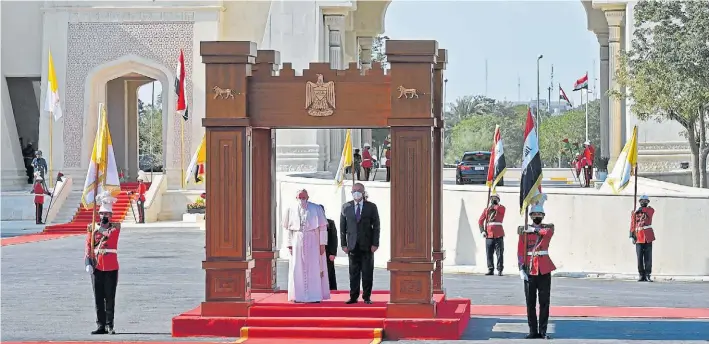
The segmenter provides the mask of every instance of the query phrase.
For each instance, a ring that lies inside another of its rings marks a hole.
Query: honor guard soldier
[[[548,254],[549,243],[554,233],[554,225],[542,223],[545,215],[543,204],[547,198],[543,194],[541,200],[531,207],[529,215],[534,224],[518,227],[519,240],[518,245],[518,259],[520,270],[520,275],[524,283],[529,333],[525,338],[530,339],[538,338],[549,339],[547,335],[547,328],[549,315],[551,280],[551,274],[556,268]],[[539,323],[536,310],[537,294],[539,298]]]
[[[639,277],[638,281],[641,282],[645,281],[652,282],[651,278],[652,266],[652,244],[655,239],[654,231],[652,227],[652,222],[654,214],[654,209],[648,205],[650,201],[648,195],[642,195],[639,200],[640,206],[631,216],[630,237],[633,243],[636,247],[636,251]]]
[[[90,334],[115,334],[114,327],[114,319],[115,299],[119,266],[117,255],[117,247],[120,234],[120,223],[110,222],[112,214],[112,206],[116,199],[111,196],[110,192],[106,191],[95,198],[101,203],[99,214],[100,222],[89,226],[86,242],[85,259],[86,271],[91,274],[92,284],[94,293],[97,318],[96,322],[98,327]]]
[[[483,210],[478,222],[480,231],[486,239],[486,251],[488,272],[486,275],[494,275],[494,264],[493,255],[496,255],[498,275],[502,276],[504,266],[503,262],[504,248],[504,235],[503,222],[505,214],[505,207],[500,204],[500,197],[494,192],[490,197],[490,203],[488,207]]]

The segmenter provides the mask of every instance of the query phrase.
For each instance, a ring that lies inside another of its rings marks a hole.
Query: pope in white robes
[[[307,191],[303,189],[297,192],[297,202],[286,210],[283,217],[283,226],[286,232],[287,246],[290,251],[288,285],[288,300],[300,303],[311,303],[330,299],[330,293],[325,251],[325,247],[327,243],[327,220],[322,209],[319,205],[309,202]]]

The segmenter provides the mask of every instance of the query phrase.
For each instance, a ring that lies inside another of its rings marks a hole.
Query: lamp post
[[[538,139],[539,137],[539,131],[540,119],[539,115],[540,107],[540,61],[543,57],[544,56],[540,54],[537,59],[537,107],[535,115],[536,124],[536,128]]]

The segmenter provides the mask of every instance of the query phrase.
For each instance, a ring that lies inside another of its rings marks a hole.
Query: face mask
[[[106,215],[104,215],[101,221],[102,225],[103,223],[104,225],[109,223],[109,217]]]
[[[533,218],[533,223],[537,225],[541,224],[543,219],[544,218],[537,217],[535,218]]]
[[[644,202],[640,204],[642,208],[643,207],[647,207],[648,205],[649,204]]]
[[[298,201],[301,206],[305,206],[307,203],[307,199],[298,199]]]
[[[352,192],[353,198],[358,201],[362,199],[363,198],[363,194],[361,192],[355,191],[356,192]]]
[[[492,204],[496,205],[500,203],[499,202],[498,200],[492,200]]]

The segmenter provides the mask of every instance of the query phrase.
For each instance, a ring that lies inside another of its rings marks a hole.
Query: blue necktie
[[[356,207],[355,216],[357,221],[359,222],[361,218],[360,204],[358,203],[357,202]]]

